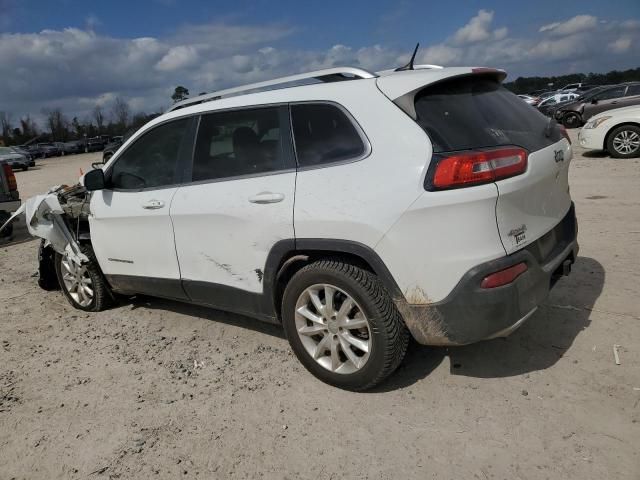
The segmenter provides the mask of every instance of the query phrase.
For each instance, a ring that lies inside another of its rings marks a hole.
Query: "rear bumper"
[[[15,200],[17,201],[0,201],[0,211],[3,211],[11,213],[15,212],[20,206],[21,205],[21,201],[19,200]]]
[[[464,345],[487,339],[506,336],[519,327],[539,306],[560,277],[569,273],[578,253],[577,226],[573,204],[564,219],[551,231],[525,248],[508,256],[479,265],[467,272],[449,295],[442,301],[426,305],[414,305],[403,302],[397,302],[406,324],[416,341],[428,345]],[[526,262],[528,270],[508,285],[489,289],[480,288],[481,281],[488,275],[521,262]]]

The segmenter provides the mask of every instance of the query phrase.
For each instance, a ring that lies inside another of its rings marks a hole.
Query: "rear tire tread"
[[[396,370],[403,360],[406,353],[410,337],[409,333],[400,314],[385,287],[375,274],[353,265],[336,260],[327,259],[314,262],[304,267],[295,274],[290,281],[290,284],[296,281],[296,277],[306,272],[331,271],[348,277],[362,286],[375,311],[375,316],[386,333],[387,340],[384,352],[384,363],[377,375],[366,383],[347,388],[354,391],[361,391],[369,389],[380,383]],[[374,332],[374,326],[370,324],[370,328]]]

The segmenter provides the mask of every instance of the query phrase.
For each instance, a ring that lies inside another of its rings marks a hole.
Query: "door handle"
[[[266,204],[277,203],[283,201],[285,197],[284,194],[278,193],[266,192],[262,192],[248,198],[250,203],[262,204]]]
[[[159,209],[164,207],[164,202],[159,200],[150,200],[142,204],[142,208],[147,209]]]

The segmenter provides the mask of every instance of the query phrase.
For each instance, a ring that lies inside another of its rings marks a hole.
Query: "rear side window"
[[[495,147],[509,145],[519,146],[530,151],[535,151],[557,142],[561,137],[560,131],[556,128],[546,133],[549,119],[500,85],[498,81],[488,77],[476,75],[449,80],[427,87],[416,95],[415,102],[417,121],[430,137],[435,152],[443,152]]]
[[[622,86],[606,90],[601,93],[597,94],[594,98],[599,101],[602,100],[606,100],[618,98],[625,96],[626,86]]]
[[[286,168],[283,144],[283,129],[281,123],[280,107],[262,108],[223,112],[209,114],[201,116],[194,155],[192,181],[201,181],[272,172]]]
[[[178,182],[177,176],[178,164],[181,154],[189,150],[188,128],[192,119],[186,118],[165,123],[145,133],[139,138],[117,159],[110,172],[111,182],[112,187],[118,189],[135,190],[158,187],[174,184]]]
[[[352,122],[341,109],[334,105],[328,104],[311,104],[295,104],[291,106],[291,112],[296,151],[299,167],[305,167],[314,166],[354,159],[364,154],[366,149],[364,142]]]
[[[636,85],[629,85],[627,91],[626,96],[635,96],[640,95],[640,84]]]

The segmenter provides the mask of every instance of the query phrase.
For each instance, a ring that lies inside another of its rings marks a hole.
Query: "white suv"
[[[425,345],[461,345],[509,334],[531,316],[560,275],[567,274],[577,255],[576,221],[567,183],[572,149],[564,131],[501,86],[505,72],[486,68],[430,68],[372,73],[357,68],[336,68],[223,91],[183,101],[133,135],[102,168],[85,174],[84,185],[90,193],[89,209],[81,207],[77,222],[67,210],[68,194],[57,192],[72,241],[40,256],[54,264],[61,289],[75,307],[89,311],[104,310],[116,294],[146,294],[211,306],[282,324],[294,352],[309,371],[327,383],[353,390],[368,389],[388,376],[402,361],[410,336]]]

